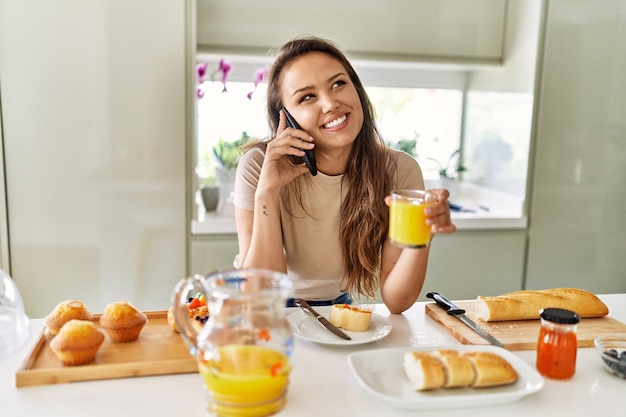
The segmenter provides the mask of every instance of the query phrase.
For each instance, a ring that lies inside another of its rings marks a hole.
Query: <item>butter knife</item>
[[[495,346],[504,347],[504,345],[497,339],[479,326],[465,314],[465,310],[458,307],[444,296],[442,294],[435,292],[430,292],[425,295],[434,300],[438,305],[446,310],[447,314],[454,316],[483,338]]]
[[[314,316],[317,322],[325,328],[334,334],[346,340],[352,340],[351,337],[334,325],[327,319],[319,313],[312,308],[305,300],[301,299],[295,299],[294,302],[297,305]]]

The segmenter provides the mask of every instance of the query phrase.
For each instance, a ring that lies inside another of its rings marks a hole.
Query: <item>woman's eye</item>
[[[344,85],[348,83],[344,80],[338,80],[334,82],[332,86],[334,88],[336,88]]]
[[[300,98],[299,102],[302,102],[307,101],[313,98],[315,96],[312,94],[306,94]]]

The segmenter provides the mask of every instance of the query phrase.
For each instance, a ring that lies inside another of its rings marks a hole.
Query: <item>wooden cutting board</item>
[[[64,366],[49,346],[52,337],[44,327],[32,351],[16,374],[16,387],[128,377],[198,372],[196,360],[190,354],[180,335],[168,324],[166,311],[145,312],[149,321],[142,330],[138,340],[126,343],[112,343],[107,336],[94,361],[88,364],[77,366]],[[93,315],[97,328],[100,315]]]
[[[466,314],[481,327],[502,342],[507,350],[534,350],[537,346],[537,339],[540,327],[540,320],[530,320],[495,322],[485,322],[477,318],[475,311],[475,301],[455,302],[458,307],[466,310]],[[446,313],[446,311],[435,303],[425,304],[426,314],[441,324],[454,335],[457,340],[464,344],[475,345],[488,345],[489,343],[458,319]],[[600,318],[583,318],[577,327],[578,347],[592,347],[594,339],[600,335],[622,333],[626,333],[626,325],[608,316]]]

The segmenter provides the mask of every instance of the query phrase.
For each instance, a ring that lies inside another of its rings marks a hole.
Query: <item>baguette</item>
[[[476,300],[476,311],[478,318],[484,321],[501,321],[518,320],[539,319],[541,310],[545,308],[561,308],[573,311],[585,318],[606,316],[609,308],[593,293],[578,288],[553,288],[542,290],[523,290],[490,297],[478,296]]]
[[[469,351],[461,353],[452,349],[444,350],[437,350],[431,353],[425,351],[409,352],[404,353],[404,370],[413,388],[418,391],[434,390],[440,388],[466,387],[479,388],[512,384],[519,378],[517,373],[507,360],[494,353],[483,351]]]

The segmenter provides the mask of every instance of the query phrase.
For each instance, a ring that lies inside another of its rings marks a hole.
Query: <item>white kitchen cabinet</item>
[[[234,259],[238,252],[238,247],[237,236],[233,234],[224,234],[222,235],[207,235],[193,236],[191,239],[190,251],[191,267],[191,273],[203,275],[219,269],[232,268]]]
[[[433,242],[430,254],[426,280],[419,300],[426,300],[425,294],[430,291],[436,291],[442,293],[451,299],[474,299],[478,295],[496,295],[522,289],[525,258],[526,232],[523,228],[519,230],[459,231],[450,235],[437,235]]]
[[[109,302],[128,300],[141,309],[163,309],[168,305],[173,286],[186,272],[186,241],[189,222],[186,213],[186,145],[188,132],[187,102],[192,101],[193,88],[187,85],[192,69],[188,26],[190,1],[148,0],[28,0],[0,0],[0,84],[11,274],[20,288],[29,316],[44,317],[60,300],[82,299],[91,311],[100,313]]]
[[[542,90],[539,97],[530,218],[527,287],[532,289],[562,286],[574,286],[598,293],[626,292],[626,218],[625,214],[626,200],[626,81],[626,47],[626,3],[620,0],[580,1],[554,0],[547,3],[546,34],[541,78]]]
[[[472,299],[479,295],[493,295],[522,289],[526,229],[510,230],[458,231],[452,235],[440,235],[436,237],[431,248],[427,277],[419,300],[426,300],[425,294],[429,291],[437,291],[456,299]],[[222,268],[231,268],[234,257],[238,252],[236,235],[226,234],[222,235],[197,235],[192,238],[190,251],[192,268],[192,273],[204,274]]]
[[[254,52],[263,54],[298,35],[312,34],[333,39],[339,42],[355,56],[405,60],[472,62],[499,64],[503,58],[505,24],[507,8],[507,0],[386,0],[319,0],[314,3],[293,1],[271,0],[260,2],[256,0],[198,0],[198,43],[201,49]]]

